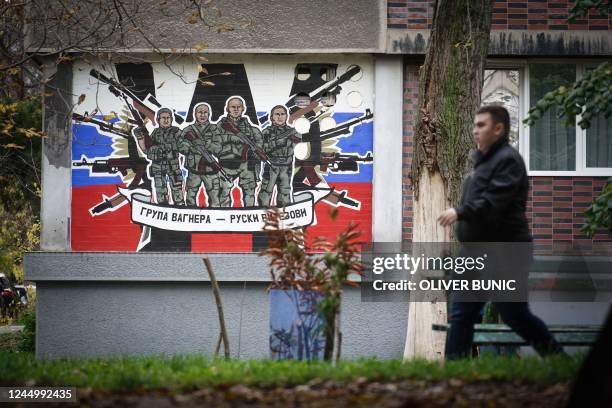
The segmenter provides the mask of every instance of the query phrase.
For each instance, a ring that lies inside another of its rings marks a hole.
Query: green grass
[[[408,363],[397,360],[384,360],[368,359],[343,361],[336,367],[324,362],[269,361],[265,360],[239,361],[216,360],[196,355],[116,358],[110,359],[67,359],[47,361],[35,361],[32,353],[20,353],[0,351],[0,384],[25,384],[73,386],[101,390],[166,389],[179,391],[204,387],[227,386],[242,384],[261,387],[288,386],[303,384],[315,379],[345,382],[361,378],[371,381],[395,381],[407,379],[432,381],[455,378],[468,382],[483,380],[504,381],[518,381],[546,385],[572,380],[578,369],[583,357],[556,356],[541,360],[535,357],[525,358],[493,357],[451,362],[444,364],[416,360]]]
[[[22,340],[22,333],[4,333],[0,335],[0,350],[15,351],[19,351],[19,346]]]

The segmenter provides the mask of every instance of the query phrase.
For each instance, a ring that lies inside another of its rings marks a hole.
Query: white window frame
[[[587,61],[549,60],[530,60],[521,64],[519,75],[521,94],[519,94],[519,110],[521,118],[519,125],[519,150],[525,162],[529,176],[573,176],[577,177],[588,176],[612,176],[612,167],[586,168],[586,130],[581,129],[576,123],[575,166],[575,170],[531,170],[529,160],[530,156],[529,151],[530,126],[522,124],[522,120],[526,117],[530,107],[529,76],[529,64],[542,64],[546,63],[551,64],[568,64],[568,62],[576,65],[576,80],[581,79],[588,67],[597,65],[600,61],[595,61],[591,60]],[[580,121],[580,116],[577,116],[576,122]]]
[[[579,159],[583,170],[582,170],[580,175],[593,176],[612,176],[612,167],[586,167],[586,145],[587,129],[583,129],[577,126],[577,143],[580,143],[581,150],[577,152],[577,164]],[[578,79],[582,79],[588,68],[594,68],[599,64],[588,63],[578,64],[577,75]],[[578,122],[580,118],[578,116],[577,121]]]

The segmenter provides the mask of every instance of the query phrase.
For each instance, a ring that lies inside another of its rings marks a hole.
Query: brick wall
[[[549,177],[530,177],[530,191],[527,206],[527,214],[537,250],[541,253],[556,253],[564,251],[573,245],[588,246],[594,243],[608,242],[612,243],[612,234],[603,230],[590,239],[583,235],[580,230],[585,220],[583,213],[597,195],[601,192],[607,177],[570,177],[553,176]],[[406,64],[404,69],[403,136],[403,219],[402,237],[404,241],[411,241],[413,229],[413,198],[409,177],[412,159],[414,125],[418,103],[418,65]]]
[[[404,241],[412,241],[413,215],[413,206],[412,208],[413,197],[410,179],[410,175],[413,149],[413,141],[414,123],[416,119],[416,112],[418,105],[418,96],[419,92],[418,81],[418,66],[414,65],[406,64],[404,72],[403,111],[403,173],[402,194],[403,198],[402,213],[402,236]]]
[[[605,230],[601,230],[591,238],[587,238],[581,231],[585,221],[584,211],[588,208],[595,197],[600,194],[608,177],[572,177],[550,176],[548,177],[530,177],[530,192],[527,205],[527,215],[537,249],[547,252],[560,252],[575,245],[587,247],[594,243],[612,242],[612,235]]]
[[[496,0],[493,7],[492,28],[502,30],[510,29],[533,30],[612,30],[612,13],[607,16],[602,16],[591,13],[587,18],[579,20],[572,24],[567,23],[568,13],[574,2],[570,0],[528,0],[518,1]],[[390,0],[387,4],[387,28],[422,29],[431,29],[433,10],[433,0]]]

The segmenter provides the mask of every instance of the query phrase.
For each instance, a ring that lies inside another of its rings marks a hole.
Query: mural
[[[293,63],[280,60],[272,63],[210,63],[191,67],[191,77],[173,75],[158,64],[117,64],[113,67],[77,67],[74,88],[83,89],[73,114],[72,250],[101,251],[201,251],[246,252],[255,251],[267,244],[262,230],[267,208],[277,206],[287,228],[307,228],[312,236],[332,234],[350,220],[360,220],[366,241],[371,233],[372,125],[370,60],[360,64],[304,62]],[[340,208],[337,222],[331,224],[328,213],[331,206]]]

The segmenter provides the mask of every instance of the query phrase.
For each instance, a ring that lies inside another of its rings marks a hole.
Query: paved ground
[[[3,334],[14,333],[19,332],[23,330],[24,326],[20,325],[12,325],[8,326],[4,325],[6,326],[0,326],[0,335]]]

